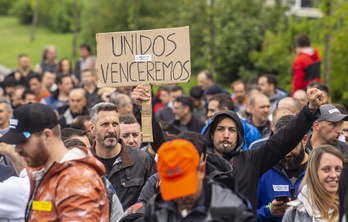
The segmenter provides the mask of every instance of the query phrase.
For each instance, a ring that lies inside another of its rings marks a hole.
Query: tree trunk
[[[209,20],[210,24],[210,48],[211,64],[211,68],[214,73],[215,70],[215,32],[214,15],[215,14],[214,7],[214,0],[209,0],[210,14]]]
[[[34,42],[35,38],[35,32],[38,20],[39,6],[39,0],[36,0],[36,3],[33,16],[32,25],[30,39],[31,42]]]
[[[325,82],[329,90],[330,93],[331,91],[331,82],[330,77],[331,59],[330,61],[331,55],[331,26],[329,23],[326,28],[327,28],[327,33],[325,36],[325,49],[324,68],[324,84]],[[332,5],[330,0],[327,0],[325,4],[326,4],[326,9],[325,16],[329,18],[330,18],[331,14],[331,7]]]
[[[72,50],[73,48],[72,55],[74,57],[76,57],[77,53],[77,46],[78,30],[78,11],[77,0],[74,0],[74,12],[73,10],[74,24],[73,37]]]

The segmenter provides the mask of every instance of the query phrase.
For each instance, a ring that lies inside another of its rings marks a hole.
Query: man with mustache
[[[120,137],[120,126],[118,108],[115,104],[107,102],[103,102],[95,105],[90,112],[91,120],[90,129],[95,138],[95,142],[92,146],[91,149],[95,156],[104,163],[106,169],[106,173],[105,175],[115,189],[124,209],[126,209],[136,203],[141,190],[146,181],[153,173],[152,161],[148,155],[142,150],[126,145]]]
[[[307,139],[307,135],[305,135],[299,144],[276,164],[273,168],[269,170],[259,179],[258,190],[258,198],[257,196],[258,206],[257,215],[258,221],[281,221],[287,207],[286,203],[282,201],[277,201],[274,197],[278,195],[286,195],[290,198],[290,188],[295,188],[295,193],[299,194],[299,187],[304,175],[306,168],[308,159],[308,155],[305,151],[304,146]],[[293,119],[294,115],[284,115],[276,123],[274,129],[275,133],[284,127]]]

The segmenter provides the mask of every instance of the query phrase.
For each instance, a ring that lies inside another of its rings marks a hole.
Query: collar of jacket
[[[125,144],[122,139],[119,139],[118,143],[120,143],[122,147],[121,150],[122,151],[118,154],[121,159],[123,166],[124,167],[128,167],[134,165],[134,164],[129,155],[129,153]],[[97,154],[96,153],[96,143],[95,141],[91,147],[91,150],[94,156],[98,158],[99,158]]]

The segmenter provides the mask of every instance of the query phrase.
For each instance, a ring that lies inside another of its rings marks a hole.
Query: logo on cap
[[[168,171],[168,177],[173,177],[175,172],[176,174],[177,172],[177,176],[178,175],[182,174],[182,172],[180,168],[180,166],[176,166],[175,170],[170,169],[166,170]]]
[[[16,128],[18,125],[18,120],[16,119],[10,119],[10,128],[15,129],[16,129]]]
[[[335,112],[341,113],[340,112],[338,109],[331,109],[327,111],[331,114]]]

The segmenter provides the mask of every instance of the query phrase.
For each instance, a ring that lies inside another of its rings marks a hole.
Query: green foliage
[[[10,9],[12,8],[13,4],[17,2],[17,0],[0,0],[0,15],[6,15],[10,14]]]
[[[281,25],[274,31],[267,31],[263,42],[261,50],[256,50],[251,53],[251,58],[256,68],[269,72],[278,74],[279,86],[287,91],[291,91],[292,69],[292,64],[295,54],[291,52],[294,40],[298,35],[303,33],[309,35],[311,39],[311,45],[319,50],[322,60],[322,75],[323,83],[327,84],[324,77],[324,59],[325,35],[330,32],[332,36],[331,43],[331,54],[330,58],[331,64],[330,74],[331,86],[331,96],[334,102],[338,102],[347,105],[348,93],[347,94],[348,84],[347,72],[348,68],[348,60],[347,56],[348,50],[345,46],[347,44],[348,28],[348,17],[347,13],[348,7],[348,2],[341,2],[335,4],[332,10],[332,16],[328,16],[318,19],[313,19],[297,18],[291,17],[288,22]]]
[[[72,32],[74,26],[73,13],[74,6],[73,5],[73,0],[39,0],[39,6],[38,25],[46,27],[55,32],[64,33]],[[12,10],[13,14],[17,16],[21,24],[29,24],[32,22],[33,14],[34,9],[36,5],[36,0],[21,0],[14,4]],[[82,1],[77,0],[79,11],[82,7]]]
[[[348,2],[340,2],[333,7],[333,11],[332,16],[336,22],[332,29],[331,52],[331,87],[331,96],[334,102],[341,103],[348,107],[348,71],[348,56],[347,58],[348,50],[347,46],[348,26],[348,16],[347,12],[348,8]]]
[[[21,24],[29,24],[32,22],[33,12],[33,1],[31,0],[19,0],[21,1],[17,1],[15,5],[14,3],[13,6],[10,11],[11,11],[11,14],[15,15],[18,19]]]
[[[42,17],[39,20],[41,25],[42,25],[51,29],[52,31],[57,32],[64,33],[71,32],[73,29],[73,0],[61,0],[59,1],[40,1],[40,15],[38,16]]]

